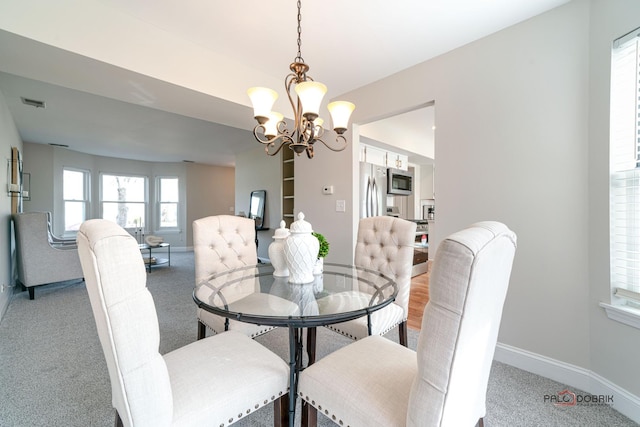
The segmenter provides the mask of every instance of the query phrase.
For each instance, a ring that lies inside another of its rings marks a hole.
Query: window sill
[[[181,229],[177,228],[162,228],[155,230],[154,233],[159,234],[179,234],[181,233]]]
[[[601,302],[599,305],[604,308],[609,319],[640,329],[640,310],[631,307],[620,305],[613,305]]]

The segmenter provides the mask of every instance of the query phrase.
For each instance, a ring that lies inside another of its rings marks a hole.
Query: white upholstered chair
[[[227,215],[217,215],[203,218],[193,221],[193,237],[196,285],[214,274],[240,267],[257,264],[257,254],[255,221],[249,218]],[[198,340],[206,336],[206,327],[215,333],[219,333],[228,330],[235,330],[253,338],[269,331],[275,327],[250,324],[226,319],[198,307],[197,311],[198,325]]]
[[[380,272],[396,282],[398,289],[398,295],[393,303],[371,314],[371,334],[369,334],[367,317],[363,317],[346,322],[327,326],[328,328],[348,337],[357,340],[372,335],[383,335],[397,326],[398,330],[400,343],[407,346],[407,321],[416,228],[416,223],[402,219],[389,216],[379,216],[360,219],[358,229],[354,260],[355,265]],[[335,303],[339,304],[341,294],[336,294],[318,301],[319,307]],[[311,330],[312,339],[315,331]]]
[[[29,299],[35,299],[35,286],[77,279],[82,279],[83,275],[76,245],[53,243],[49,231],[49,214],[45,212],[27,212],[13,215],[15,231],[18,267],[18,280],[29,292]]]
[[[298,393],[304,400],[303,424],[315,425],[316,408],[340,425],[355,427],[435,426],[458,427],[482,425],[485,414],[486,390],[516,246],[516,235],[502,223],[488,221],[475,224],[446,238],[438,247],[430,277],[430,299],[425,309],[416,352],[378,336],[371,336],[337,350],[304,370],[300,375]]]
[[[137,242],[131,235],[114,223],[106,220],[96,219],[83,222],[77,237],[80,257],[99,337],[107,363],[112,391],[112,403],[116,411],[116,426],[228,426],[268,403],[274,402],[275,415],[274,426],[287,421],[288,389],[289,368],[280,357],[246,336],[233,331],[197,341],[162,356],[159,352],[159,325],[152,296],[146,286],[147,273]]]

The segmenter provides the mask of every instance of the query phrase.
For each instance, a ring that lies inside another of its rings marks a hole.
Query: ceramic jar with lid
[[[298,215],[298,220],[293,222],[290,227],[290,235],[284,240],[284,250],[286,262],[289,272],[289,282],[298,284],[307,283],[311,283],[314,281],[313,270],[317,257],[319,249],[319,243],[317,238],[312,235],[312,229],[311,224],[304,220],[304,215],[301,211]]]
[[[285,226],[285,222],[284,220],[280,222],[280,226],[274,233],[273,240],[268,249],[269,258],[274,268],[274,273],[272,274],[276,277],[285,277],[290,276],[285,257],[284,248],[284,243],[290,234],[289,230]]]

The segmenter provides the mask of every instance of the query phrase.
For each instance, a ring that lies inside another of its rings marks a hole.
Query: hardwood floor
[[[409,311],[407,325],[409,328],[420,331],[424,307],[429,300],[429,272],[413,277],[412,277],[409,304]]]

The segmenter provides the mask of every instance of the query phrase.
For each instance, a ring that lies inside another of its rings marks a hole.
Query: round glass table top
[[[193,293],[193,298],[197,305],[207,311],[243,322],[274,326],[314,327],[351,320],[371,313],[393,302],[397,294],[397,287],[395,282],[377,271],[361,267],[328,263],[324,263],[323,273],[315,276],[313,282],[302,284],[288,283],[289,277],[273,277],[274,267],[270,264],[261,264],[248,266],[219,273],[197,283]]]

